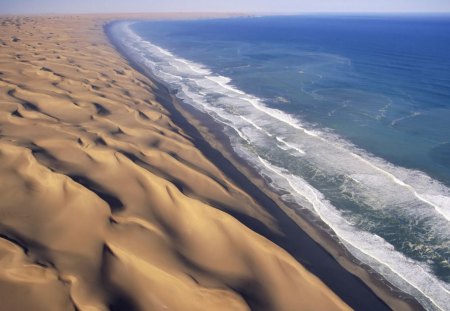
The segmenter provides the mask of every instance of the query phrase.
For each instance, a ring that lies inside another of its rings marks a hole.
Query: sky
[[[106,13],[121,12],[125,13],[132,12],[224,12],[275,13],[304,13],[333,12],[339,13],[343,12],[354,13],[358,12],[377,13],[389,12],[398,13],[425,13],[429,12],[450,13],[450,0],[158,0],[31,0],[0,0],[0,14],[13,14],[18,13],[25,14],[56,13]]]

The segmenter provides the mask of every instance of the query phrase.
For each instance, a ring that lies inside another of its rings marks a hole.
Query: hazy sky
[[[450,12],[450,0],[158,0],[41,0],[0,0],[0,14],[15,13],[76,13],[99,12],[152,12],[169,11],[173,12],[200,11],[257,12],[288,13],[317,12],[437,12]]]

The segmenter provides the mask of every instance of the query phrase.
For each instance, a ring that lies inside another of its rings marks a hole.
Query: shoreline
[[[171,114],[157,99],[163,97],[171,102],[170,97],[145,76],[131,67],[128,61],[118,53],[105,35],[103,26],[112,16],[83,16],[55,17],[15,17],[1,19],[0,82],[0,198],[0,299],[5,310],[58,310],[196,310],[235,311],[350,310],[349,306],[319,279],[282,248],[237,220],[229,212],[251,220],[256,219],[275,235],[279,235],[279,224],[261,205],[231,180],[195,146],[191,137],[171,120]]]
[[[279,196],[257,172],[234,152],[226,135],[221,132],[218,125],[208,116],[183,103],[175,97],[164,83],[128,58],[123,50],[109,32],[109,27],[120,20],[106,22],[103,29],[110,42],[126,60],[130,63],[133,68],[146,76],[156,85],[159,92],[155,92],[159,101],[171,113],[171,119],[191,137],[194,144],[203,154],[226,174],[229,179],[252,196],[259,203],[280,223],[284,236],[274,234],[255,219],[229,211],[227,212],[254,231],[265,237],[284,249],[300,263],[320,279],[342,299],[352,307],[358,310],[382,310],[391,308],[397,310],[423,310],[422,306],[411,296],[403,292],[390,284],[368,266],[360,262],[343,247],[336,238],[331,235],[328,228],[312,216],[309,211],[302,210],[301,215],[280,199]]]

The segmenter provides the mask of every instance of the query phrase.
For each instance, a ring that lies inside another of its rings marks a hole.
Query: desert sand
[[[156,100],[157,85],[133,69],[116,51],[103,33],[104,18],[90,16],[2,17],[0,21],[0,310],[170,310],[348,310],[348,306],[318,279],[281,248],[253,231],[229,214],[235,212],[258,220],[276,233],[279,229],[276,220],[249,195],[238,187],[196,148],[188,134],[174,124],[168,111]]]

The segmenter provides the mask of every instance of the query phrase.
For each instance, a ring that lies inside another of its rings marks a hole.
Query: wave
[[[274,189],[289,193],[282,198],[310,210],[333,230],[336,235],[355,257],[369,265],[394,285],[417,298],[427,310],[445,310],[450,304],[450,285],[435,275],[436,267],[450,271],[449,257],[450,253],[450,189],[422,172],[396,166],[357,147],[328,130],[317,128],[283,111],[267,107],[260,98],[246,93],[234,86],[229,78],[215,74],[205,66],[176,56],[170,52],[143,39],[131,30],[131,22],[115,23],[111,30],[122,45],[127,56],[143,68],[169,85],[184,102],[206,113],[222,124],[226,125],[225,129],[236,152],[259,170]],[[340,63],[347,60],[327,54],[327,58]]]

